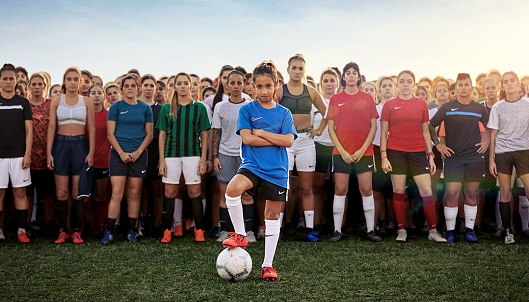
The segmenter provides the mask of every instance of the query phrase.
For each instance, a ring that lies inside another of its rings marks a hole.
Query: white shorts
[[[168,184],[179,184],[179,181],[182,174],[183,173],[186,185],[197,184],[201,184],[201,177],[198,173],[198,165],[200,161],[200,157],[171,157],[169,158],[165,158],[167,169],[167,176],[162,177],[162,182]]]
[[[287,149],[288,157],[289,171],[293,170],[295,163],[297,171],[304,172],[314,172],[316,163],[316,151],[315,147],[314,140],[309,137],[309,133],[299,133],[297,138],[291,147]]]
[[[9,181],[11,180],[12,187],[16,188],[25,187],[31,184],[30,168],[24,169],[22,167],[23,156],[18,158],[0,158],[0,189],[8,189]]]

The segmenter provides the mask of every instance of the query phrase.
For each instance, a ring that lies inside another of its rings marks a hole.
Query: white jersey
[[[507,152],[526,150],[529,150],[529,98],[521,98],[520,100],[513,102],[509,102],[502,100],[493,105],[491,111],[487,126],[488,128],[497,130],[495,153],[500,154]]]
[[[322,145],[327,146],[334,146],[330,137],[328,130],[328,126],[326,126],[324,130],[320,136],[316,136],[314,137],[314,141]],[[323,118],[323,114],[317,110],[317,109],[313,104],[311,113],[313,129],[318,129],[320,125]],[[328,108],[329,104],[329,100],[322,96],[323,103],[324,103],[326,108]]]

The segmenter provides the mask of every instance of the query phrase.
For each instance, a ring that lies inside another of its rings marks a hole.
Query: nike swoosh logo
[[[29,177],[28,179],[23,179],[23,182],[25,182],[29,181]]]
[[[127,111],[123,111],[125,112],[120,112],[120,114],[125,114],[129,112]]]
[[[284,194],[286,192],[284,191],[280,191],[279,194],[280,195]]]
[[[256,121],[260,119],[262,119],[262,117],[258,117],[258,118],[253,117],[252,116],[251,121]]]
[[[309,165],[309,168],[311,168],[315,166],[316,165]]]
[[[455,111],[459,109],[457,108],[451,108],[451,111]]]
[[[425,167],[426,170],[429,170],[429,167]]]
[[[368,165],[368,168],[372,168],[374,166],[372,165]]]
[[[346,104],[344,103],[338,104],[339,108],[340,107],[344,105]]]
[[[486,175],[487,174],[483,174],[482,177],[485,177]]]
[[[142,170],[141,172],[143,175],[146,171],[147,170]]]
[[[401,108],[402,107],[394,107],[395,110],[397,110]]]
[[[265,237],[270,237],[275,235],[265,235]]]
[[[101,173],[106,174],[110,171],[109,170],[105,170]]]

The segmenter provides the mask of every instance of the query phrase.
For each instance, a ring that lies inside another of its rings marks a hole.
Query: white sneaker
[[[407,233],[405,229],[399,229],[397,232],[397,236],[396,241],[399,242],[406,242],[407,238]]]
[[[229,235],[227,231],[220,231],[219,236],[216,240],[218,242],[222,242],[229,237]]]
[[[514,236],[508,229],[506,232],[505,240],[505,244],[513,244],[515,243]]]
[[[436,229],[431,229],[433,230],[429,230],[429,232],[428,239],[437,242],[441,243],[445,243],[448,241],[440,235],[437,231]]]
[[[6,239],[3,232],[3,229],[0,228],[0,240],[5,240]]]
[[[249,231],[248,233],[247,231],[247,235],[248,241],[249,243],[253,243],[257,242],[255,235],[253,231]]]

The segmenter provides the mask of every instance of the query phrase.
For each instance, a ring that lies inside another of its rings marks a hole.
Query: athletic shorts
[[[237,171],[237,173],[245,176],[251,181],[253,185],[252,189],[246,191],[252,196],[256,196],[259,188],[262,189],[261,193],[263,199],[267,200],[278,201],[286,201],[288,193],[286,188],[277,185],[262,179],[247,169],[242,168]]]
[[[242,161],[241,156],[231,156],[220,153],[217,155],[221,165],[220,174],[216,174],[218,182],[227,184],[232,178],[236,175]]]
[[[26,188],[26,196],[33,196],[35,188],[37,192],[37,195],[39,199],[45,196],[53,196],[55,192],[55,181],[53,171],[49,170],[30,170],[32,184]]]
[[[321,144],[317,142],[315,142],[316,157],[316,161],[315,172],[326,173],[332,169],[332,154],[333,152],[334,146],[326,146]]]
[[[291,147],[287,149],[288,157],[289,171],[294,170],[294,163],[298,172],[314,172],[316,163],[316,152],[314,142],[314,140],[310,138],[308,132],[304,132],[302,133],[298,133],[298,136]]]
[[[380,147],[375,145],[374,144],[374,149],[375,167],[376,169],[372,176],[373,180],[373,190],[379,192],[383,192],[389,196],[393,193],[392,186],[391,178],[388,173],[384,173],[381,167],[381,160]]]
[[[23,169],[22,166],[23,157],[16,158],[0,158],[0,189],[7,189],[10,180],[12,187],[16,188],[25,187],[31,184],[30,168]]]
[[[400,151],[388,149],[387,154],[388,159],[392,167],[393,172],[392,170],[391,174],[405,174],[412,177],[418,175],[426,174],[430,174],[429,160],[425,152],[410,152]]]
[[[512,174],[513,168],[515,166],[518,176],[523,175],[529,173],[529,150],[522,150],[520,151],[515,151],[507,152],[500,154],[495,154],[495,161],[498,173],[507,174]]]
[[[135,162],[130,162],[124,163],[118,153],[112,148],[111,149],[109,163],[109,173],[110,177],[117,176],[121,176],[141,178],[145,178],[147,166],[148,158],[147,150],[144,151]]]
[[[159,155],[158,140],[156,137],[149,145],[147,149],[148,153],[148,162],[147,167],[146,178],[150,180],[160,179],[162,178],[160,174],[159,173],[158,165],[159,161]]]
[[[366,172],[375,172],[374,161],[373,156],[363,156],[359,161],[355,163],[347,164],[343,159],[341,155],[332,154],[332,163],[333,173],[340,173],[351,174],[354,172],[358,174]]]
[[[65,176],[79,175],[83,172],[83,166],[89,151],[86,135],[67,136],[65,135],[57,134],[52,148],[52,155],[54,159],[54,170],[55,174]]]
[[[453,158],[451,157],[445,158],[444,165],[444,178],[445,182],[480,182],[484,180],[486,176],[485,169],[485,160],[483,154],[478,157],[474,158]]]
[[[200,161],[200,157],[196,156],[197,157],[173,157],[165,158],[165,161],[167,169],[167,175],[164,177],[162,177],[162,182],[166,184],[180,184],[180,179],[183,172],[184,179],[186,185],[197,184],[201,184],[201,177],[198,173],[198,165]]]
[[[109,178],[109,168],[94,168],[94,172],[95,172],[96,179],[100,179]]]
[[[434,162],[436,166],[436,170],[440,170],[439,171],[443,170],[443,161],[441,153],[434,147],[433,150],[432,150],[435,156],[434,158]]]
[[[490,175],[489,164],[489,152],[487,151],[484,155],[485,176],[483,181],[481,181],[480,185],[480,189],[488,189],[492,188],[496,186],[496,177],[491,174]]]

